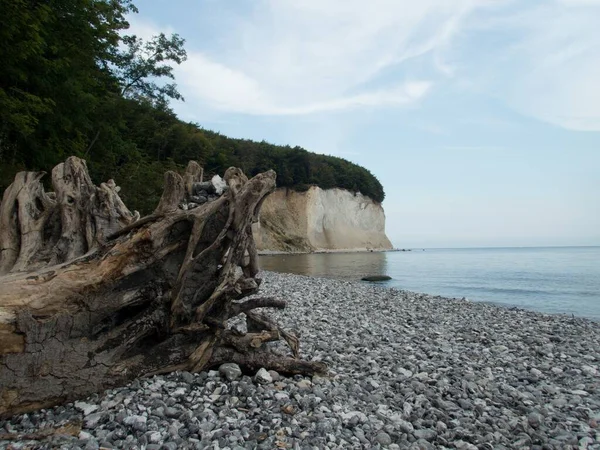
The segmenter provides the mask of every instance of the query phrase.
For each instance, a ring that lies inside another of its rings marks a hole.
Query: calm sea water
[[[390,275],[392,280],[381,284],[401,289],[459,298],[465,297],[474,301],[482,301],[551,313],[573,314],[577,316],[600,320],[600,247],[548,247],[542,248],[429,249],[406,252],[313,254],[291,255],[266,255],[260,257],[261,267],[266,270],[355,280],[367,275]]]

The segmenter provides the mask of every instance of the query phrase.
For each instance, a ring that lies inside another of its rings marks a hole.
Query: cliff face
[[[385,234],[385,216],[382,206],[368,197],[341,189],[331,189],[325,190],[314,186],[304,193],[282,188],[278,189],[266,198],[261,208],[259,223],[254,225],[254,236],[259,250],[290,251],[391,249],[392,245]]]

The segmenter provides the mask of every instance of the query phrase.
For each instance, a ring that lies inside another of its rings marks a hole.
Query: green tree
[[[175,83],[162,83],[157,80],[167,79],[174,80],[172,63],[180,64],[186,60],[187,55],[183,46],[185,41],[177,33],[167,37],[163,32],[146,42],[134,35],[123,37],[122,43],[126,46],[126,50],[119,53],[115,61],[114,73],[121,87],[121,95],[127,98],[141,99],[149,99],[155,104],[163,106],[167,104],[169,99],[175,99],[182,100],[183,98],[178,91]]]
[[[123,188],[123,195],[131,207],[144,213],[150,211],[160,196],[164,169],[179,170],[192,158],[204,165],[206,174],[222,174],[230,166],[238,166],[251,175],[271,169],[278,171],[277,185],[302,190],[314,184],[324,188],[339,187],[361,192],[377,201],[384,200],[383,187],[369,171],[341,158],[314,154],[300,147],[278,146],[271,143],[229,138],[220,134],[180,120],[169,107],[169,100],[182,98],[174,82],[173,66],[186,60],[184,40],[177,35],[168,36],[161,34],[147,41],[125,34],[128,27],[126,15],[137,11],[131,0],[0,0],[0,149],[0,192],[11,182],[17,170],[48,170],[71,154],[87,159],[91,175],[97,183],[113,177]]]

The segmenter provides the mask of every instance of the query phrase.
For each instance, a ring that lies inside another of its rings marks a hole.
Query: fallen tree
[[[191,161],[183,176],[167,171],[163,194],[154,213],[143,218],[128,209],[118,196],[119,189],[112,180],[97,187],[91,182],[85,162],[73,156],[52,170],[53,193],[46,193],[40,181],[44,173],[20,172],[4,193],[0,209],[0,417],[58,404],[123,384],[136,377],[180,370],[195,372],[230,361],[253,371],[261,367],[291,374],[309,374],[327,371],[323,363],[298,360],[299,340],[255,309],[267,307],[284,308],[285,302],[274,298],[248,297],[259,291],[257,254],[251,230],[264,198],[275,188],[275,173],[271,170],[248,180],[241,170],[231,167],[225,174],[226,192],[199,205],[198,189],[203,187],[201,166]],[[290,345],[292,356],[279,355],[264,343],[283,339]],[[229,327],[229,319],[245,315],[248,332]]]

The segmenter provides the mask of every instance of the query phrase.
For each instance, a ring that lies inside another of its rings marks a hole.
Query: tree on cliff
[[[161,34],[146,42],[127,34],[126,16],[137,11],[130,0],[54,0],[50,2],[32,2],[24,0],[0,0],[0,149],[0,191],[5,189],[19,170],[48,170],[71,154],[87,159],[91,178],[96,181],[114,178],[123,186],[125,199],[131,207],[148,214],[160,197],[161,174],[166,170],[181,170],[190,159],[200,160],[208,173],[223,173],[229,166],[236,166],[253,175],[269,169],[278,170],[278,186],[302,190],[313,184],[326,188],[338,187],[361,192],[380,202],[384,197],[383,187],[368,170],[340,158],[310,153],[300,147],[278,146],[263,142],[229,138],[180,120],[169,107],[169,99],[182,99],[173,81],[173,66],[185,60],[184,40],[176,35],[168,36]]]
[[[113,167],[119,159],[128,158],[135,150],[122,136],[122,108],[126,97],[147,100],[164,107],[168,99],[181,97],[174,84],[159,84],[156,80],[164,77],[173,79],[171,63],[181,63],[186,57],[182,39],[176,35],[169,37],[162,34],[147,42],[122,34],[129,26],[124,16],[137,10],[130,0],[58,0],[50,2],[32,2],[24,0],[2,0],[2,12],[0,16],[0,64],[3,69],[0,73],[0,155],[4,171],[16,168],[48,169],[68,155],[85,155],[94,146],[93,165],[109,164]]]

